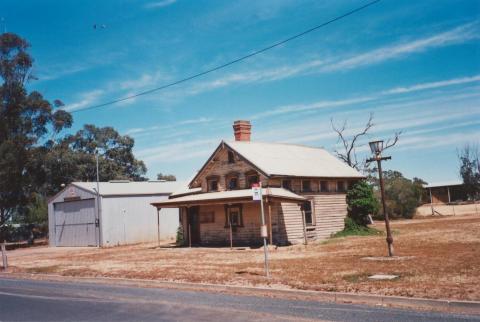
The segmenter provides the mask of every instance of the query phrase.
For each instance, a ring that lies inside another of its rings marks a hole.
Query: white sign
[[[261,187],[257,186],[253,186],[252,189],[252,199],[255,201],[261,201],[262,197],[262,191]]]
[[[262,225],[261,228],[261,237],[266,238],[268,238],[268,234],[267,227],[266,225]]]

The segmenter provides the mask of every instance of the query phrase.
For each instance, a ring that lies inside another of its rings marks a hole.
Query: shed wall
[[[152,195],[154,196],[104,196],[102,199],[102,209],[101,207],[102,219],[101,225],[102,233],[102,246],[112,246],[135,243],[157,241],[157,210],[150,203],[167,199],[167,196]],[[179,222],[178,209],[172,208],[170,209],[162,209],[160,212],[160,236],[162,240],[175,237]]]

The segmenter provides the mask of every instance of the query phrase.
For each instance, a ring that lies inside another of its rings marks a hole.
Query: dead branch
[[[399,131],[394,133],[394,137],[393,138],[389,138],[386,142],[384,147],[383,150],[385,150],[392,147],[396,145],[399,140],[400,135],[401,137],[402,131]]]
[[[347,121],[345,120],[340,128],[336,127],[332,117],[331,122],[331,126],[334,132],[336,132],[338,137],[337,143],[341,141],[343,146],[344,151],[341,152],[337,150],[334,151],[337,157],[355,169],[360,170],[359,167],[360,162],[358,160],[356,154],[356,148],[357,140],[361,137],[366,135],[370,129],[374,126],[373,119],[373,113],[370,113],[369,118],[364,128],[361,132],[354,135],[350,140],[346,137],[345,133],[347,126]]]

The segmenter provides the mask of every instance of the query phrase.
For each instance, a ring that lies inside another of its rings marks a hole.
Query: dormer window
[[[218,191],[218,177],[209,177],[211,178],[207,178],[207,185],[208,191]]]
[[[233,152],[232,151],[228,151],[228,163],[230,164],[235,163],[235,157]]]
[[[259,178],[258,174],[254,173],[256,174],[251,174],[247,175],[247,178],[248,188],[252,187],[254,184],[258,184],[259,182]]]
[[[236,177],[231,177],[228,182],[228,189],[230,190],[234,190],[238,188],[238,178]]]

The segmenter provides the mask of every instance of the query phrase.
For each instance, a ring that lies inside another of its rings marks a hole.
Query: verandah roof
[[[180,197],[152,203],[152,205],[158,208],[176,208],[186,206],[190,206],[210,204],[217,204],[245,202],[252,202],[252,189],[243,189],[241,190],[236,190],[217,192],[213,192],[190,195]],[[264,199],[288,202],[293,202],[298,203],[306,200],[305,198],[290,191],[283,188],[262,188],[262,194]]]

